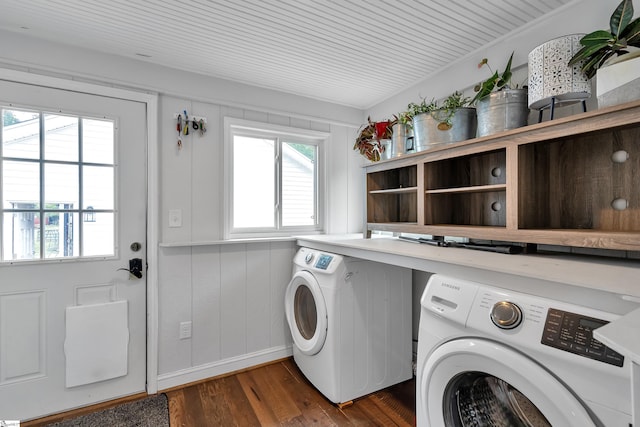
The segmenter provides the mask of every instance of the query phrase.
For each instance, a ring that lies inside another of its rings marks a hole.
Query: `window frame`
[[[330,137],[330,133],[228,117],[224,117],[224,240],[251,238],[288,237],[298,234],[318,234],[323,232],[324,228],[326,199],[325,194],[325,170],[326,166],[325,157],[325,149]],[[234,186],[233,153],[233,143],[235,135],[272,139],[276,140],[276,147],[273,160],[276,164],[275,170],[275,188],[276,198],[274,202],[275,218],[276,223],[274,227],[238,228],[233,227],[233,190]],[[297,142],[316,146],[315,184],[316,188],[315,207],[315,221],[313,225],[303,226],[282,226],[282,162],[281,147],[284,142]]]

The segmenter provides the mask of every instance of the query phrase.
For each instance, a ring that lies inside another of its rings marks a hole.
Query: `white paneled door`
[[[146,377],[146,103],[0,80],[0,105],[2,109],[0,185],[2,216],[0,220],[0,420],[26,420],[145,391]]]

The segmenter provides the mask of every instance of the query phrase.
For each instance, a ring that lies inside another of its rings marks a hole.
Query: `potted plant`
[[[582,37],[579,42],[583,46],[571,59],[568,65],[574,65],[584,61],[581,67],[589,79],[596,75],[597,94],[599,106],[611,105],[636,99],[640,96],[640,88],[637,80],[640,79],[640,52],[636,49],[640,48],[640,18],[633,19],[634,12],[632,0],[623,0],[614,11],[609,20],[609,30],[597,30]]]
[[[434,144],[449,143],[465,140],[475,137],[476,131],[476,117],[475,108],[469,107],[470,99],[456,91],[446,98],[441,105],[434,101],[427,103],[425,98],[420,104],[411,103],[408,108],[413,117],[414,145],[415,151],[421,151]]]
[[[360,154],[364,156],[371,161],[379,161],[389,145],[392,132],[391,127],[395,124],[395,120],[392,121],[386,120],[378,122],[373,122],[368,116],[367,123],[361,129],[353,147],[354,150],[359,150]]]
[[[413,144],[409,145],[409,141],[413,141],[412,113],[409,111],[403,111],[394,116],[394,123],[391,127],[392,131],[392,140],[390,157],[395,157],[400,156],[410,151],[413,151]]]
[[[527,125],[529,112],[527,100],[527,88],[511,88],[511,81],[512,73],[511,68],[513,56],[512,52],[503,72],[493,71],[486,57],[478,64],[478,68],[482,68],[486,65],[493,74],[488,78],[474,87],[476,94],[470,103],[476,107],[477,119],[477,136],[484,136]]]

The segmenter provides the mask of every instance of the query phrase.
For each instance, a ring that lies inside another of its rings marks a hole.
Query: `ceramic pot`
[[[599,108],[625,103],[640,99],[640,51],[635,51],[626,55],[622,55],[608,65],[597,70],[596,75],[596,90]]]

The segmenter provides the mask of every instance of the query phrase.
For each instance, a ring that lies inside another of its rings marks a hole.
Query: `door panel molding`
[[[46,321],[46,293],[41,291],[0,295],[0,385],[22,382],[46,376]],[[21,324],[21,330],[14,330],[7,325],[16,324]]]

